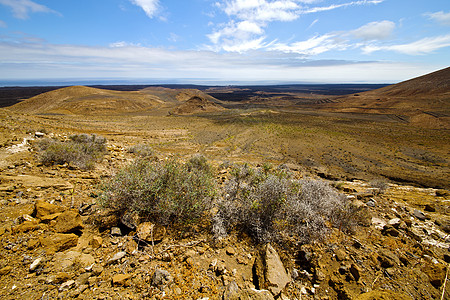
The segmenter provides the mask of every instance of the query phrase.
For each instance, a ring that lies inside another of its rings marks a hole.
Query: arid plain
[[[37,299],[73,297],[84,299],[118,299],[163,298],[166,294],[169,299],[269,299],[274,296],[281,299],[433,299],[445,295],[449,256],[450,124],[450,67],[440,71],[391,86],[348,94],[322,91],[299,91],[289,86],[267,87],[215,87],[189,88],[145,87],[132,91],[94,87],[74,86],[49,91],[0,109],[0,157],[2,205],[0,238],[6,251],[1,255],[2,293],[8,300],[27,295]],[[134,240],[127,235],[113,235],[94,226],[92,220],[99,211],[82,211],[83,205],[97,206],[92,195],[101,179],[110,176],[134,158],[126,149],[139,144],[149,145],[161,161],[171,156],[184,161],[200,152],[216,168],[218,181],[225,181],[229,175],[225,165],[247,163],[253,166],[282,165],[301,178],[320,178],[335,186],[369,212],[365,224],[360,224],[350,235],[334,230],[326,244],[303,245],[301,249],[278,249],[291,279],[282,292],[255,296],[245,289],[255,288],[253,261],[259,250],[247,237],[230,235],[221,245],[209,241],[208,233],[188,234],[178,237],[173,233],[157,244],[133,250]],[[93,170],[86,171],[68,166],[41,165],[31,145],[36,133],[63,138],[72,134],[95,134],[107,138],[108,154]],[[61,206],[78,208],[84,224],[72,251],[78,263],[63,270],[57,269],[68,249],[48,250],[47,237],[54,233],[55,222],[37,217],[38,201],[54,202]],[[161,289],[145,287],[151,280],[145,275],[163,267],[172,275],[171,283]],[[375,194],[371,182],[383,182],[389,187],[384,194]],[[121,249],[128,256],[112,263],[102,258],[111,257]],[[29,265],[42,256],[41,272],[30,271]],[[230,297],[231,281],[243,292]],[[89,255],[90,269],[83,265],[81,255]],[[100,237],[100,245],[93,245],[95,237]],[[210,265],[214,259],[223,265]],[[23,284],[14,281],[26,277]],[[423,218],[417,211],[427,211]],[[60,288],[72,280],[71,286]]]

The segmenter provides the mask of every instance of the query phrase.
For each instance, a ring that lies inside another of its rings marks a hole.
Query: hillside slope
[[[138,91],[115,91],[82,86],[72,86],[44,93],[23,101],[12,106],[8,109],[18,112],[32,114],[52,114],[75,115],[107,115],[136,114],[145,114],[150,112],[154,112],[165,115],[170,111],[190,100],[192,98],[196,97],[202,100],[200,106],[208,109],[193,109],[192,103],[183,106],[182,110],[186,113],[191,114],[197,112],[211,111],[220,109],[219,105],[214,103],[220,101],[198,90],[185,89],[179,90],[158,87],[154,88],[148,88]],[[217,109],[210,109],[215,106]]]
[[[327,110],[344,112],[365,113],[386,114],[391,115],[392,119],[420,126],[435,128],[450,128],[450,68],[446,68],[429,74],[408,80],[403,82],[378,89],[357,94],[349,95],[340,98],[334,103],[325,104],[324,106]]]

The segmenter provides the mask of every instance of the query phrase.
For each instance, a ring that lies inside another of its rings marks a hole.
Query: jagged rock
[[[422,221],[426,220],[427,218],[424,213],[416,209],[414,209],[413,213],[413,217],[414,216],[418,219]]]
[[[94,264],[95,264],[95,260],[93,256],[89,254],[82,253],[78,251],[67,251],[65,252],[56,253],[54,257],[55,265],[57,269],[62,271],[73,266],[78,266],[76,267],[81,268],[85,269],[88,268]]]
[[[444,281],[446,273],[446,268],[443,266],[439,264],[428,264],[422,268],[423,272],[428,275],[430,283],[436,288],[440,288],[442,285]]]
[[[234,248],[230,246],[228,246],[225,250],[227,255],[228,255],[232,256],[236,254],[236,252]]]
[[[89,218],[89,222],[94,224],[99,227],[100,231],[105,230],[117,226],[120,220],[119,216],[113,211],[106,210],[102,210],[98,213],[92,214]]]
[[[143,241],[149,242],[157,240],[162,240],[166,234],[166,230],[163,226],[159,226],[150,222],[143,222],[137,226],[136,232],[137,238]]]
[[[367,293],[359,294],[361,295],[357,296],[355,300],[406,300],[413,300],[410,296],[400,293],[392,291],[387,291],[375,290]]]
[[[424,208],[425,211],[430,212],[435,212],[436,210],[434,205],[426,204]]]
[[[272,294],[267,290],[259,290],[252,288],[248,289],[246,289],[241,292],[240,295],[240,299],[245,300],[274,300],[274,298]]]
[[[343,261],[348,259],[348,255],[347,254],[344,250],[340,249],[334,250],[335,254],[337,261]]]
[[[386,222],[385,221],[375,217],[372,217],[371,222],[374,226],[377,229],[382,230],[386,224]]]
[[[122,233],[120,228],[118,227],[112,227],[111,230],[111,235],[114,236],[122,236]]]
[[[58,290],[60,292],[66,291],[72,289],[74,286],[75,288],[76,282],[74,280],[71,280],[67,281],[62,284],[61,285]]]
[[[59,206],[52,204],[42,200],[37,200],[35,204],[35,209],[32,215],[41,220],[44,216],[51,215],[57,213],[63,212],[63,208]]]
[[[73,232],[79,230],[83,228],[83,224],[81,218],[77,210],[68,210],[60,214],[56,219],[56,223],[54,227],[57,232],[62,233],[68,233]]]
[[[366,204],[368,207],[375,207],[376,203],[374,199],[371,199],[367,201]]]
[[[98,276],[103,272],[104,268],[100,265],[95,265],[93,266],[91,272],[92,270],[93,275]]]
[[[21,224],[13,228],[13,232],[16,233],[24,233],[36,230],[39,228],[39,224],[35,221],[26,221]]]
[[[78,236],[74,234],[66,234],[58,233],[50,236],[40,237],[40,242],[44,249],[46,250],[47,254],[53,254],[60,251],[63,251],[76,246],[78,242]]]
[[[77,286],[86,285],[88,282],[89,277],[93,274],[89,272],[84,273],[80,274],[76,280],[75,279]]]
[[[136,213],[131,211],[127,211],[121,216],[120,221],[121,223],[131,230],[136,230],[140,220],[139,215]]]
[[[30,272],[34,272],[41,264],[44,259],[45,258],[41,257],[33,261],[34,262],[30,265],[29,270]]]
[[[133,276],[130,274],[118,274],[112,277],[112,282],[113,286],[127,286],[128,284],[128,280]]]
[[[388,221],[388,225],[389,225],[397,229],[398,229],[401,223],[401,220],[398,218],[394,218]]]
[[[112,257],[112,258],[107,261],[107,265],[113,264],[117,262],[121,259],[126,256],[126,252],[122,251],[117,253]]]
[[[286,285],[290,282],[290,278],[287,274],[283,264],[276,250],[268,243],[264,248],[259,257],[255,261],[254,268],[259,288],[267,289],[275,296],[279,295]]]
[[[210,269],[215,272],[217,276],[219,276],[224,275],[228,273],[228,271],[224,262],[216,259],[215,259],[210,263],[209,268]]]
[[[0,269],[0,276],[6,275],[14,268],[10,266],[6,266]]]
[[[165,287],[173,281],[173,277],[170,274],[170,273],[164,270],[160,269],[156,269],[156,270],[152,277],[152,285],[155,286],[161,290],[164,290]]]
[[[399,259],[395,254],[390,251],[385,249],[381,249],[379,252],[378,260],[383,268],[387,268],[395,266],[400,264],[400,260]]]
[[[54,220],[59,217],[62,213],[60,212],[58,213],[57,213],[46,215],[41,217],[40,219],[42,223],[48,223],[53,220]]]
[[[226,287],[222,298],[224,299],[222,300],[240,300],[240,291],[235,281],[231,281]]]
[[[435,223],[439,226],[441,230],[447,233],[450,233],[450,219],[436,219]]]
[[[388,224],[383,227],[382,234],[385,235],[396,237],[399,236],[400,232],[391,225]]]
[[[355,281],[359,281],[360,276],[360,272],[361,272],[359,267],[356,264],[352,263],[349,270],[353,277]]]
[[[68,281],[70,279],[70,275],[64,272],[58,272],[55,274],[50,275],[46,280],[46,283],[49,284],[60,284],[60,283]]]
[[[93,249],[97,249],[97,248],[101,247],[102,243],[103,243],[103,239],[102,238],[98,236],[95,236],[90,239],[89,244]]]

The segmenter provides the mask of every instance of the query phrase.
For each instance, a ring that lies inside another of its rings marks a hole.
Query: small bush
[[[373,192],[373,193],[378,195],[380,194],[384,194],[389,187],[388,183],[384,180],[380,179],[375,179],[377,180],[372,180],[370,183],[371,187],[375,189]]]
[[[132,146],[126,150],[130,153],[132,153],[140,157],[144,157],[149,158],[154,156],[154,151],[150,146],[143,144],[139,144]]]
[[[102,194],[100,201],[103,206],[114,210],[120,215],[130,212],[136,212],[142,217],[164,225],[176,224],[181,225],[191,224],[199,220],[210,208],[216,192],[213,176],[202,167],[202,169],[192,167],[192,163],[181,163],[173,159],[162,162],[153,162],[143,159],[139,159],[125,168],[101,186]]]
[[[43,164],[63,164],[68,163],[83,169],[90,169],[94,167],[95,162],[101,158],[106,151],[106,139],[95,135],[81,134],[83,135],[74,135],[70,136],[68,141],[61,141],[54,139],[47,138],[40,140],[37,144],[37,148],[40,153],[40,159]]]
[[[258,242],[277,241],[275,242],[287,241],[291,239],[303,243],[319,240],[325,237],[328,231],[327,223],[333,224],[337,226],[340,221],[339,217],[346,203],[346,199],[335,191],[326,182],[315,180],[294,180],[285,168],[278,168],[269,172],[269,168],[257,169],[244,165],[231,171],[233,176],[226,184],[224,196],[218,205],[218,213],[214,217],[213,232],[219,236],[232,230],[244,231]]]

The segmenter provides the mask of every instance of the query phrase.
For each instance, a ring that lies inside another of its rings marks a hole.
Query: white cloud
[[[137,46],[124,43],[119,47],[94,47],[23,42],[0,42],[0,80],[60,78],[61,80],[73,78],[107,78],[152,79],[167,80],[182,79],[184,83],[193,82],[203,84],[217,82],[228,84],[239,81],[256,83],[264,81],[277,82],[309,82],[332,83],[361,82],[394,82],[417,76],[446,66],[444,64],[423,66],[384,62],[318,61],[299,59],[296,53],[284,53],[269,51],[254,51],[244,55],[232,53],[220,53],[209,51],[171,51],[166,49]],[[308,50],[314,47],[303,46]]]
[[[35,13],[39,12],[46,13],[54,13],[59,14],[59,13],[43,5],[34,2],[30,0],[0,0],[0,4],[7,6],[11,8],[15,17],[19,19],[26,19],[29,17],[29,13]]]
[[[422,55],[427,54],[439,49],[450,46],[450,34],[433,37],[429,37],[418,40],[417,41],[405,44],[391,45],[382,46],[376,45],[368,45],[363,47],[363,51],[368,54],[377,51],[393,51],[398,52],[403,54],[414,55]]]
[[[383,21],[373,22],[366,24],[355,30],[351,31],[351,34],[357,38],[368,40],[381,40],[390,38],[395,27],[395,23],[390,21],[384,20]]]
[[[318,12],[349,6],[377,4],[385,0],[363,0],[331,5],[323,7],[310,6],[321,0],[224,0],[216,3],[217,7],[223,11],[230,19],[227,23],[219,25],[212,33],[207,36],[214,45],[208,48],[219,50],[244,52],[248,50],[254,50],[257,46],[261,48],[266,47],[269,44],[264,42],[265,36],[265,30],[271,22],[289,22],[298,19],[302,14]],[[299,45],[277,45],[287,51],[294,52],[303,47],[302,41]],[[312,53],[327,51],[331,44],[320,49],[317,47],[314,52],[310,50],[305,52]],[[316,19],[308,28],[312,27],[317,21]]]
[[[338,4],[333,4],[328,6],[318,7],[314,7],[302,9],[299,13],[302,14],[316,13],[319,12],[327,11],[339,8],[351,6],[367,5],[372,4],[378,4],[383,2],[385,0],[364,0],[360,1],[356,1]]]
[[[6,28],[7,26],[7,25],[4,21],[0,20],[0,27],[2,28]]]
[[[336,35],[330,34],[319,36],[315,36],[309,39],[304,41],[296,42],[290,44],[276,43],[270,47],[271,50],[275,50],[287,53],[294,53],[301,54],[305,56],[309,56],[316,55],[332,50],[344,50],[349,47],[345,41],[341,39]]]
[[[149,18],[153,18],[159,10],[160,8],[159,4],[159,0],[130,0],[131,2],[137,6],[141,7]]]
[[[446,13],[442,11],[438,11],[440,12],[432,13],[426,13],[425,15],[434,20],[444,25],[450,26],[450,12]]]

